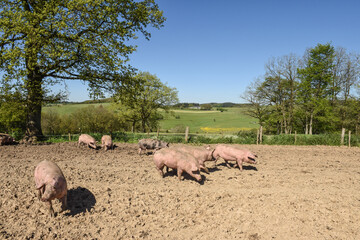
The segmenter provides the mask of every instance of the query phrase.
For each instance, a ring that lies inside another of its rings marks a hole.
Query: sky
[[[241,96],[252,82],[265,74],[265,64],[272,58],[292,54],[303,56],[306,50],[320,44],[330,43],[333,47],[343,47],[349,52],[360,53],[360,1],[356,0],[258,0],[155,0],[167,19],[161,29],[149,29],[151,36],[150,42],[140,35],[134,44],[138,45],[137,51],[130,56],[130,64],[141,71],[146,71],[156,75],[161,81],[169,86],[177,89],[180,102],[193,102],[197,103],[224,102],[245,103]],[[87,87],[79,82],[68,82],[69,101],[83,101],[89,99]]]

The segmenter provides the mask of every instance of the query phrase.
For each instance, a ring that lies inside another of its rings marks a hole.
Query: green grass
[[[190,133],[236,133],[242,130],[248,130],[259,127],[255,118],[252,118],[244,114],[246,107],[234,108],[226,108],[227,111],[222,112],[218,111],[185,110],[174,110],[174,115],[163,112],[164,119],[160,121],[160,127],[162,132],[176,132],[175,129],[179,129],[178,132],[185,132],[185,127],[189,125]],[[70,114],[81,108],[87,107],[91,105],[96,107],[97,106],[102,105],[107,108],[111,106],[111,103],[98,103],[96,104],[57,104],[43,107],[44,112],[48,111],[52,109],[58,112],[60,115],[65,114]]]
[[[174,116],[168,114],[164,114],[165,119],[160,122],[161,130],[169,130],[173,129],[177,126],[189,126],[190,133],[235,133],[241,130],[248,130],[259,127],[256,119],[248,116],[244,114],[245,108],[226,108],[227,111],[222,112],[218,111],[211,111],[189,110],[174,110]]]
[[[65,114],[70,114],[81,108],[84,108],[90,106],[94,106],[96,107],[102,105],[105,107],[109,107],[110,105],[110,103],[97,103],[93,104],[54,104],[46,106],[45,105],[42,109],[43,112],[49,111],[51,109],[57,111],[60,115]]]

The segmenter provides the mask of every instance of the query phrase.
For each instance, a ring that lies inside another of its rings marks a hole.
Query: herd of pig
[[[257,156],[245,149],[240,149],[232,145],[220,144],[213,149],[209,146],[205,147],[185,146],[176,146],[170,148],[168,143],[159,140],[149,139],[141,139],[138,144],[139,148],[139,156],[144,151],[148,154],[148,150],[153,150],[153,160],[156,168],[162,177],[164,177],[163,169],[169,170],[169,168],[177,171],[178,179],[181,180],[182,173],[185,172],[201,183],[202,177],[200,174],[200,169],[209,174],[209,170],[205,165],[205,161],[215,161],[215,166],[219,156],[223,159],[228,167],[230,167],[228,161],[234,161],[242,172],[242,163],[248,163],[255,164]],[[55,216],[51,201],[58,198],[62,205],[62,210],[67,209],[67,182],[59,166],[54,162],[45,160],[39,163],[36,167],[34,173],[35,184],[38,191],[37,195],[40,200],[47,203],[51,216]],[[80,134],[78,142],[78,147],[84,144],[91,148],[97,149],[96,140],[88,134]],[[102,148],[106,151],[114,147],[111,136],[105,134],[101,140]]]

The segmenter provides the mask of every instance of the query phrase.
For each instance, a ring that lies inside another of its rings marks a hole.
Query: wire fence
[[[336,133],[328,134],[311,135],[299,134],[295,134],[264,135],[261,137],[262,141],[260,143],[258,133],[254,132],[240,132],[236,134],[227,134],[205,133],[201,134],[197,133],[161,133],[157,132],[145,133],[121,132],[103,133],[87,133],[92,136],[100,143],[102,135],[111,135],[114,142],[137,143],[140,139],[147,138],[157,139],[171,143],[182,143],[205,144],[217,144],[221,143],[236,144],[255,144],[278,145],[318,145],[341,146],[360,146],[360,135],[351,135],[350,130],[346,135],[343,131],[340,135]],[[53,135],[45,135],[44,142],[76,142],[81,134],[72,134]]]

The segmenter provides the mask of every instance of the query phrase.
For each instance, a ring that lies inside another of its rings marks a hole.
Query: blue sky
[[[245,102],[239,97],[251,82],[265,73],[264,67],[270,58],[283,56],[292,53],[302,56],[307,48],[315,47],[319,43],[323,44],[330,43],[335,47],[342,47],[351,52],[360,53],[360,1],[350,0],[303,0],[299,1],[283,0],[179,0],[157,0],[160,9],[164,11],[164,15],[167,19],[162,29],[150,29],[152,36],[149,42],[141,36],[135,41],[138,46],[137,51],[131,57],[130,64],[140,70],[149,72],[156,75],[160,80],[169,86],[177,89],[180,102],[195,102],[199,103],[218,102]],[[70,92],[69,101],[82,101],[88,99],[87,87],[79,82],[67,82]]]

